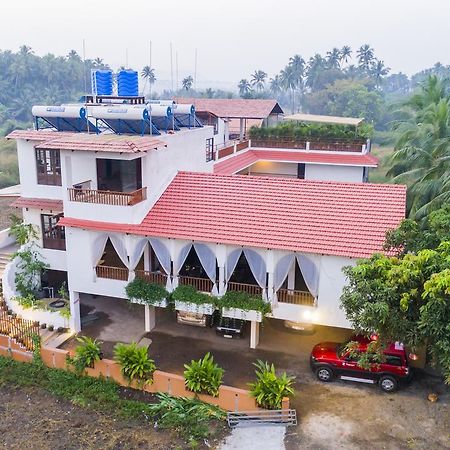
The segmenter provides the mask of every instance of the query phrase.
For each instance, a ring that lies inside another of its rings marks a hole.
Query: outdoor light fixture
[[[413,353],[410,353],[408,356],[410,360],[411,360],[415,361],[419,359],[418,355]]]
[[[370,336],[370,340],[373,341],[377,341],[378,339],[378,335],[376,333],[372,333]]]

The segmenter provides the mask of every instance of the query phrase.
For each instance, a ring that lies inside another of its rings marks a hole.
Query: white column
[[[146,305],[145,306],[145,331],[148,332],[152,331],[155,328],[156,324],[156,310],[154,306]]]
[[[275,261],[274,254],[273,250],[267,250],[266,257],[266,268],[268,274],[267,279],[267,300],[272,303],[273,302],[274,294],[274,279]]]
[[[70,330],[76,333],[81,332],[80,302],[79,292],[73,291],[69,291],[70,311],[71,315],[69,321]]]
[[[219,280],[218,291],[219,297],[225,293],[225,272],[226,258],[226,254],[227,254],[225,245],[217,244],[215,252],[219,271]]]
[[[251,325],[250,344],[250,348],[255,349],[259,343],[259,322],[253,321],[251,321]]]
[[[150,267],[150,245],[148,242],[144,249],[144,270],[147,271],[151,271],[153,268]]]

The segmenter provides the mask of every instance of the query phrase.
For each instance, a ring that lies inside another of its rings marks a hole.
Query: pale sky
[[[149,63],[149,47],[152,40],[152,64],[160,78],[170,78],[170,41],[173,46],[173,63],[175,72],[175,56],[178,52],[179,78],[194,72],[194,57],[196,47],[198,51],[197,77],[199,82],[213,81],[237,83],[241,78],[247,78],[256,69],[262,69],[272,76],[286,64],[290,56],[299,53],[306,59],[316,52],[323,53],[335,46],[339,48],[346,44],[355,49],[366,42],[374,47],[376,56],[394,71],[401,71],[410,74],[439,62],[450,65],[450,1],[446,0],[235,0],[158,0],[69,0],[0,0],[0,48],[15,50],[22,44],[30,45],[37,54],[42,55],[49,52],[63,56],[73,48],[82,56],[82,42],[85,38],[87,58],[101,57],[115,68],[125,64],[127,50],[129,66],[138,70]]]

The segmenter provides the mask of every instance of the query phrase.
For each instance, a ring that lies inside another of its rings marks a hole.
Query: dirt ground
[[[147,449],[158,450],[185,449],[189,447],[173,433],[163,430],[157,430],[151,425],[136,421],[120,419],[116,417],[87,410],[55,397],[40,389],[14,388],[3,385],[0,389],[0,445],[4,448],[10,450],[92,450],[96,449],[107,450],[122,450]],[[206,448],[203,444],[200,448]]]

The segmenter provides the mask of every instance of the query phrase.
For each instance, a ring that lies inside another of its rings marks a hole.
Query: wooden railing
[[[39,337],[40,331],[39,322],[23,319],[19,317],[14,317],[8,314],[3,306],[0,310],[0,334],[8,336],[14,339],[28,350],[33,351],[35,348],[34,336]]]
[[[68,188],[69,198],[70,201],[86,203],[101,204],[117,206],[131,206],[141,202],[146,199],[146,187],[145,187],[132,192],[122,192],[108,191],[73,188]]]
[[[252,296],[256,296],[261,297],[263,291],[261,287],[257,285],[242,283],[232,282],[228,282],[227,285],[227,290],[230,291],[245,292]]]
[[[189,285],[195,287],[198,291],[202,292],[209,293],[212,291],[213,287],[213,283],[210,279],[204,278],[193,277],[185,276],[180,276],[178,277],[179,283],[179,285]]]
[[[310,138],[312,139],[268,138],[252,138],[252,147],[282,148],[293,149],[300,149],[307,150],[307,142],[309,142],[309,150],[336,151],[342,151],[360,153],[363,151],[363,146],[366,145],[366,141],[362,139],[344,139],[340,138],[334,139],[325,139],[327,138],[318,139]]]
[[[143,279],[149,283],[161,285],[161,286],[165,287],[167,283],[167,278],[168,278],[167,274],[152,272],[141,270],[137,270],[135,271],[136,277]]]
[[[109,279],[126,281],[128,280],[129,272],[127,268],[114,267],[108,266],[100,265],[95,267],[97,277],[102,278]]]
[[[286,303],[300,305],[315,306],[315,300],[313,296],[309,292],[287,289],[280,289],[277,293],[278,302],[282,303]]]

